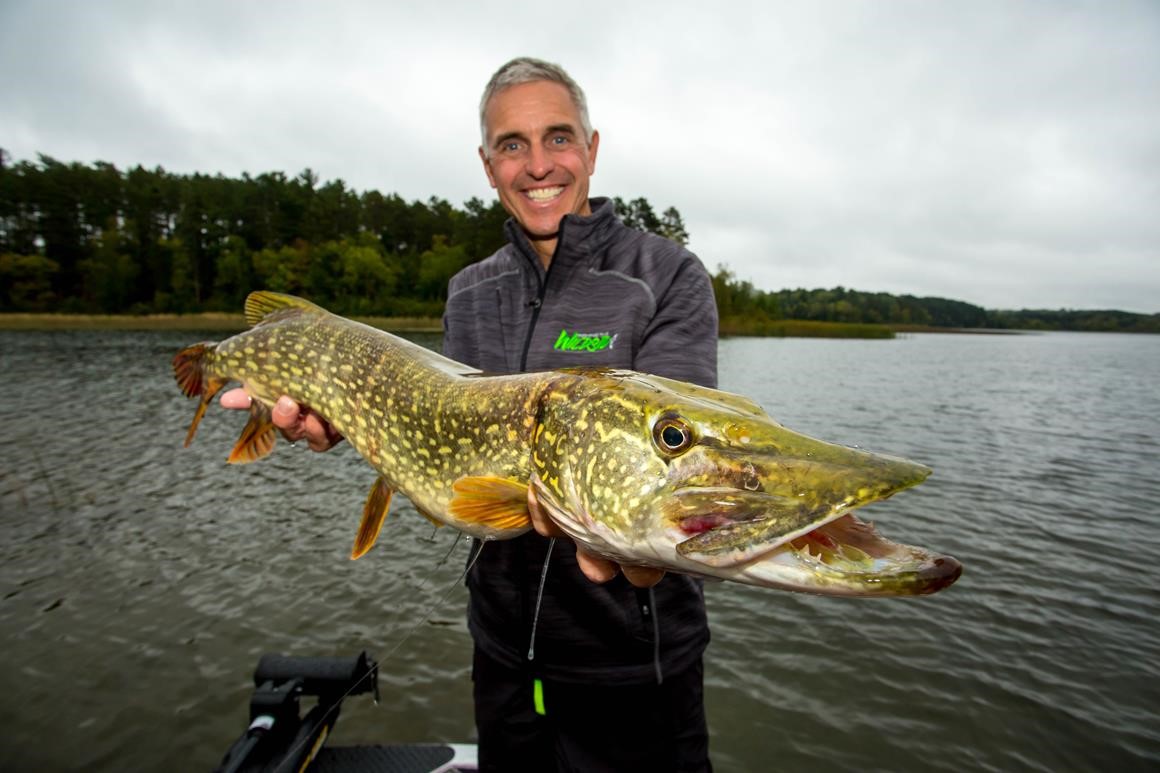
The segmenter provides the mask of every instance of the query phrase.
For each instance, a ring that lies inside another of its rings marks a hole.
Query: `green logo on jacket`
[[[566,329],[562,329],[553,347],[556,351],[572,351],[595,352],[613,348],[617,336],[606,333],[589,334],[583,333],[569,333]]]

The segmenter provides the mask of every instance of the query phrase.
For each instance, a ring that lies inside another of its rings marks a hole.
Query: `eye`
[[[693,432],[689,425],[682,419],[676,416],[663,417],[654,425],[653,432],[654,441],[660,450],[669,455],[677,455],[687,450],[694,442]]]

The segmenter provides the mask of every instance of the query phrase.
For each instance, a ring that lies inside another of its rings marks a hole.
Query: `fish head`
[[[559,383],[543,401],[535,438],[533,483],[540,501],[556,523],[587,549],[623,563],[657,566],[688,573],[826,595],[887,596],[930,594],[956,581],[962,567],[955,559],[884,539],[872,525],[856,518],[852,511],[923,482],[932,470],[908,460],[817,440],[783,427],[750,399],[669,379],[625,371],[600,371]]]

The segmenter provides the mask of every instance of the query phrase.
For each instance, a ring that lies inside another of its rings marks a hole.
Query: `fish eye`
[[[694,438],[692,430],[684,420],[675,416],[662,417],[654,426],[653,431],[654,443],[666,454],[675,455],[681,453],[693,445]]]

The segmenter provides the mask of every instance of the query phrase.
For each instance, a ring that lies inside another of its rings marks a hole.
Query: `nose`
[[[536,179],[543,179],[554,170],[554,159],[551,153],[543,145],[537,144],[533,144],[527,156],[526,163],[526,170],[529,175]]]

